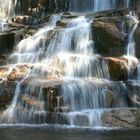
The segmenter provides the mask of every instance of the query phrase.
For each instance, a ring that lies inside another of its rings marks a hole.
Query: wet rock
[[[140,27],[139,25],[135,32],[134,36],[135,44],[136,52],[135,52],[137,57],[140,58],[140,51],[136,51],[140,49],[140,38],[139,40],[140,32]]]
[[[0,77],[1,79],[6,78],[10,81],[13,81],[18,80],[18,81],[26,77],[27,77],[27,78],[31,76],[32,78],[32,75],[28,75],[29,71],[32,71],[33,73],[33,77],[35,77],[39,79],[42,79],[40,78],[47,80],[54,80],[58,79],[62,76],[63,72],[63,68],[61,66],[59,62],[57,62],[57,59],[55,59],[51,61],[50,62],[48,65],[40,65],[26,64],[12,65],[8,65],[4,67],[0,67]]]
[[[21,79],[27,76],[28,74],[28,72],[31,67],[31,65],[25,65],[27,64],[23,65],[16,65],[12,67],[11,65],[11,71],[10,68],[7,72],[8,76],[7,74],[7,77],[9,81],[14,81],[18,79]]]
[[[33,20],[32,22],[32,17],[30,16],[15,16],[11,18],[11,21],[15,23],[21,24],[28,25],[32,24]]]
[[[95,43],[96,49],[97,47],[97,52],[103,55],[108,56],[121,56],[123,55],[124,47],[123,49],[124,43],[124,37],[125,37],[121,30],[119,29],[115,23],[109,21],[111,20],[107,19],[108,21],[109,22],[105,21],[105,22],[98,20],[100,21],[97,21],[93,22],[93,36]]]
[[[60,20],[58,21],[57,22],[57,26],[59,26],[66,27],[69,22],[69,20]]]
[[[126,82],[127,91],[129,104],[134,107],[140,107],[140,82],[138,81],[130,81]]]
[[[2,109],[6,109],[9,104],[10,104],[15,92],[16,83],[14,82],[10,82],[6,79],[4,79],[0,81],[0,108]]]
[[[136,58],[132,58],[134,57],[130,58],[124,57],[117,58],[113,58],[109,57],[111,58],[105,58],[107,61],[109,70],[110,76],[112,80],[119,80],[117,81],[121,80],[119,81],[123,80],[127,80],[128,76],[128,70],[130,70],[130,71],[133,76],[137,66],[137,62],[138,63]]]
[[[12,52],[14,48],[15,42],[15,38],[13,37],[15,37],[14,33],[10,32],[3,32],[5,33],[0,33],[0,54],[8,54]]]
[[[102,114],[102,122],[104,126],[113,127],[131,128],[134,128],[140,126],[139,120],[136,118],[139,118],[140,117],[139,114],[139,109],[120,109],[116,110],[114,109],[111,111],[106,111],[106,112]]]

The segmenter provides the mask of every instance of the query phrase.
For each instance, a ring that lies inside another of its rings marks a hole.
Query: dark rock
[[[138,81],[128,81],[130,82],[126,82],[127,91],[129,104],[134,107],[140,107],[140,82]]]
[[[106,112],[102,114],[102,120],[103,126],[111,127],[115,127],[130,128],[134,128],[140,126],[140,122],[139,120],[140,116],[139,111],[140,113],[139,109],[120,109],[116,110],[114,109],[111,111],[104,111]]]
[[[15,38],[15,34],[10,32],[5,33],[7,32],[3,33],[1,33],[0,36],[0,53],[3,54],[8,54],[12,52],[14,48],[15,42],[14,38],[15,40],[14,36]]]
[[[124,43],[124,37],[125,37],[123,33],[119,29],[115,23],[111,22],[110,21],[109,19],[108,22],[98,21],[93,22],[93,36],[95,43],[96,48],[98,53],[99,53],[106,56],[121,56],[123,55],[124,47],[123,49]]]
[[[140,34],[140,26],[138,26],[138,28],[136,30],[134,35],[135,43],[136,47],[135,45],[136,51],[136,55],[139,59],[140,57],[140,51],[138,51],[140,48],[140,38],[139,40]]]

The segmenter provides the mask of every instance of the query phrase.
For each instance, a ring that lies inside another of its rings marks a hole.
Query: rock
[[[57,21],[56,25],[57,23],[57,27],[58,26],[66,27],[69,22],[69,20],[64,19],[66,20],[61,20]]]
[[[140,107],[140,82],[138,81],[130,81],[126,82],[126,85],[128,97],[129,105],[133,106],[134,107]]]
[[[97,52],[103,55],[108,56],[122,56],[123,54],[123,53],[124,47],[123,49],[124,43],[124,37],[125,37],[123,33],[117,28],[116,24],[113,24],[115,23],[109,21],[107,22],[100,21],[96,21],[94,22],[93,23],[93,36],[95,43],[96,49],[97,47]]]
[[[103,126],[112,127],[130,128],[134,128],[140,126],[140,124],[138,119],[140,116],[139,111],[140,113],[139,109],[120,109],[116,110],[114,109],[111,111],[105,111],[102,115],[102,120]]]
[[[130,70],[131,74],[134,75],[134,73],[137,67],[137,59],[132,57],[133,58],[122,57],[118,58],[114,58],[108,57],[109,58],[105,58],[108,64],[109,74],[110,72],[110,78],[113,80],[127,80],[128,76],[128,70]]]
[[[29,65],[24,64],[26,65],[22,64],[24,65],[19,65],[11,66],[11,71],[10,68],[7,72],[8,76],[7,74],[7,77],[9,81],[14,81],[18,79],[22,79],[28,75],[29,69],[33,66],[28,64]]]
[[[1,109],[6,109],[9,104],[10,104],[12,99],[15,92],[16,83],[14,82],[9,82],[6,78],[0,81],[0,105]]]
[[[0,54],[8,54],[12,52],[14,48],[15,42],[15,37],[14,39],[15,35],[15,34],[11,32],[3,32],[5,33],[0,33]]]
[[[15,23],[27,25],[31,25],[33,23],[32,19],[33,20],[31,16],[15,16],[11,18],[11,21]]]
[[[135,46],[136,52],[135,50],[136,56],[136,57],[140,58],[140,51],[136,51],[140,49],[140,38],[139,40],[140,32],[140,26],[138,24],[138,27],[135,32],[134,36]]]

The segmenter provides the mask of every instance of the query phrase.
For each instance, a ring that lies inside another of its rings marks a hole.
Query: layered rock
[[[124,39],[125,37],[121,30],[117,27],[117,23],[121,22],[121,18],[115,17],[114,18],[110,18],[106,17],[106,18],[95,20],[95,22],[93,22],[93,36],[95,43],[96,49],[97,47],[97,52],[103,55],[108,56],[122,56],[124,51]]]
[[[110,111],[105,111],[107,112],[103,113],[102,118],[102,122],[104,126],[111,127],[115,127],[128,128],[132,128],[139,127],[140,125],[140,120],[139,122],[140,114],[140,110],[138,109],[120,109],[116,110],[114,109]]]
[[[117,81],[121,80],[119,81],[123,80],[124,81],[128,79],[128,73],[129,71],[132,73],[130,74],[134,76],[134,72],[135,73],[138,62],[136,58],[130,57],[132,58],[124,57],[117,58],[113,58],[109,57],[111,58],[106,58],[107,62],[108,62],[108,66],[111,79],[114,80],[119,80]]]

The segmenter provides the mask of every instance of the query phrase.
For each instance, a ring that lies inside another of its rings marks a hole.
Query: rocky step
[[[23,123],[42,124],[46,123],[51,124],[57,124],[79,127],[86,127],[90,128],[99,127],[118,128],[139,128],[140,126],[140,109],[136,108],[124,108],[99,110],[84,110],[80,112],[61,113],[55,112],[51,112],[39,111],[31,112],[31,111],[26,109],[18,108],[17,109],[14,116],[18,115],[18,120],[10,120],[14,122],[11,123]]]
[[[20,97],[22,101],[18,100],[19,104],[22,102],[23,107],[27,105],[31,108],[33,106],[42,110],[53,112],[62,112],[64,111],[69,112],[78,110],[82,110],[84,108],[90,109],[111,108],[115,108],[134,107],[140,107],[139,100],[139,96],[140,84],[138,81],[118,82],[109,81],[104,79],[96,79],[89,78],[85,79],[81,79],[51,80],[43,80],[31,79],[27,82],[23,82],[21,85]],[[17,82],[12,81],[12,82],[5,80],[0,85],[0,89],[1,105],[7,106],[11,101],[14,96],[16,87],[17,86]],[[88,100],[92,98],[94,100]]]
[[[48,64],[27,64],[9,65],[1,67],[0,68],[0,77],[1,79],[6,78],[10,81],[20,80],[28,76],[28,74],[29,70],[31,74],[29,76],[34,76],[39,77],[46,80],[53,80],[59,79],[65,76],[65,75],[79,77],[90,77],[88,76],[95,78],[104,78],[117,81],[124,81],[128,79],[128,72],[129,70],[133,78],[135,74],[136,76],[138,62],[136,58],[132,57],[128,58],[129,57],[123,57],[117,58],[109,57],[91,56],[71,55],[67,55],[67,57],[61,58],[57,57],[52,59]],[[72,66],[71,67],[72,71],[68,71],[68,64]],[[80,65],[82,60],[83,64],[84,65]],[[88,68],[84,66],[88,64]],[[41,71],[38,74],[37,71]],[[91,71],[88,74],[87,71]]]

